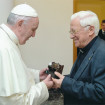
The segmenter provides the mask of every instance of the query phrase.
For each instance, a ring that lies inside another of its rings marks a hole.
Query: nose
[[[76,35],[70,34],[70,38],[73,39],[75,36]]]

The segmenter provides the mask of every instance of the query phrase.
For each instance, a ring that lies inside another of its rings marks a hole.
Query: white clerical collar
[[[103,30],[102,30],[103,34],[105,31]]]
[[[17,37],[13,31],[8,27],[4,24],[1,24],[0,26],[8,35],[12,41],[14,41],[15,44],[18,44],[19,42]]]

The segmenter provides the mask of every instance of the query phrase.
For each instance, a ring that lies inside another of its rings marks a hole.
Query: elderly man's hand
[[[40,75],[40,80],[44,80],[48,75],[44,72],[47,72],[45,71],[49,69],[47,68],[40,70],[39,77]]]
[[[57,72],[55,72],[55,75],[59,77],[59,79],[52,78],[52,79],[54,83],[53,88],[60,88],[63,80],[65,76],[64,76]]]

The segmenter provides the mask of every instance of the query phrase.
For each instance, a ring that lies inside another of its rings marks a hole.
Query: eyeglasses
[[[73,30],[73,29],[68,32],[73,35],[74,35],[78,33],[80,31],[78,30]]]
[[[72,30],[69,31],[69,33],[73,35],[78,34],[78,31],[79,33],[81,29],[77,30],[72,29]],[[85,28],[91,25],[87,25],[87,26],[82,27]]]

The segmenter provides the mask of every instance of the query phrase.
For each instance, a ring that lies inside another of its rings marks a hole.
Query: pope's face
[[[20,36],[18,37],[19,41],[19,45],[20,43],[21,45],[26,43],[27,40],[31,37],[35,37],[36,31],[38,27],[39,23],[39,20],[37,16],[36,18],[32,18],[27,21],[28,22],[24,24],[23,23],[21,27]]]

